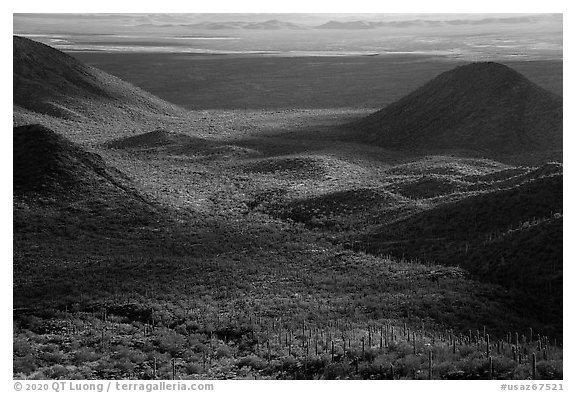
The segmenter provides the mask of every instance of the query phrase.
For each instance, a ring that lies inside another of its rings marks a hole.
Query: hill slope
[[[368,235],[363,236],[355,247],[371,253],[433,262],[445,265],[456,265],[467,270],[480,280],[496,283],[522,294],[523,298],[530,299],[531,312],[541,317],[557,328],[561,329],[562,319],[561,305],[562,301],[562,174],[556,171],[549,173],[555,166],[549,165],[524,175],[516,176],[513,180],[518,183],[508,187],[504,181],[496,183],[507,188],[490,190],[454,201],[448,200],[435,206],[381,226]]]
[[[130,229],[153,224],[159,219],[162,210],[135,189],[131,181],[121,172],[105,163],[100,155],[86,151],[53,131],[41,125],[14,127],[14,209],[14,235],[36,244],[42,243],[43,239],[50,243],[62,236],[69,238],[93,237],[95,233],[124,233]]]
[[[536,85],[517,72],[504,65],[489,62],[464,65],[442,74],[402,99],[354,124],[353,128],[362,138],[383,146],[401,148],[468,149],[490,153],[517,153],[527,151],[554,150],[562,148],[562,99]]]
[[[13,36],[13,83],[14,125],[23,125],[37,122],[50,123],[50,119],[81,121],[103,124],[123,124],[125,128],[130,123],[146,124],[153,118],[167,119],[184,114],[183,110],[113,76],[79,62],[72,57],[46,45],[21,37]]]
[[[21,196],[33,194],[42,196],[55,195],[61,200],[71,197],[78,198],[84,198],[89,195],[117,193],[135,195],[135,191],[130,189],[129,180],[119,171],[105,164],[104,160],[97,154],[88,152],[49,129],[40,125],[14,127],[14,142],[13,146],[14,160],[14,195]]]
[[[385,252],[393,252],[396,248],[401,254],[448,263],[451,258],[445,259],[446,253],[449,249],[460,250],[464,249],[464,243],[482,242],[486,239],[495,237],[514,228],[518,228],[533,221],[547,218],[556,213],[561,213],[563,208],[562,193],[562,174],[554,174],[525,182],[508,188],[492,190],[453,201],[448,201],[403,219],[385,225],[366,239],[373,246]],[[392,240],[398,240],[397,244]]]

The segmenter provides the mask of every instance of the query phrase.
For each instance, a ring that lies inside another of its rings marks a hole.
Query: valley
[[[461,63],[363,58],[347,58],[336,64],[333,79],[318,80],[329,60],[314,57],[314,71],[303,73],[311,59],[237,58],[227,62],[207,56],[194,61],[199,67],[178,90],[170,85],[170,71],[152,79],[148,55],[82,53],[72,56],[16,36],[14,40],[14,378],[152,379],[524,379],[562,379],[562,127],[552,120],[517,143],[513,141],[504,149],[488,148],[503,145],[496,130],[451,146],[429,143],[450,138],[412,139],[405,145],[387,144],[386,138],[367,139],[357,128],[373,114]],[[501,100],[520,120],[534,113],[555,120],[562,108],[561,61],[512,63],[502,78],[514,82],[518,71],[532,82],[520,82],[538,97],[525,106],[524,95],[505,94]],[[430,116],[426,109],[453,88],[449,73],[445,84],[417,97],[408,106],[422,127]],[[443,117],[475,137],[485,124],[459,110],[460,117]],[[263,65],[262,94],[253,94],[259,85],[246,76],[256,63]],[[393,112],[381,123],[412,127],[410,121]],[[178,75],[186,75],[174,55],[163,59]],[[496,94],[480,82],[477,93]],[[220,73],[237,76],[219,84]],[[234,74],[222,67],[240,67],[244,71]],[[208,75],[205,89],[197,75]],[[492,125],[510,112],[494,115]],[[345,74],[348,66],[360,74]],[[497,105],[486,108],[493,115]]]

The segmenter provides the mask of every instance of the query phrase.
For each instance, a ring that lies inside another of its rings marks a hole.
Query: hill
[[[378,23],[366,21],[351,21],[347,22],[331,21],[327,22],[327,23],[317,26],[316,25],[316,29],[338,29],[353,30],[357,30],[372,29],[378,26]]]
[[[523,294],[523,298],[532,298],[530,302],[534,315],[545,316],[550,324],[561,329],[562,286],[562,174],[555,171],[555,165],[548,165],[527,173],[494,182],[488,190],[470,195],[464,194],[458,199],[446,198],[426,209],[382,225],[371,233],[360,237],[353,247],[378,255],[386,255],[448,265],[454,265],[465,269],[481,280],[499,284]]]
[[[305,29],[306,26],[294,23],[282,21],[275,19],[258,22],[233,21],[223,22],[212,22],[208,21],[194,24],[180,25],[192,29],[219,30],[236,30],[240,29],[253,30],[282,30],[280,29],[298,30]]]
[[[125,132],[135,124],[145,126],[152,122],[165,121],[181,116],[185,111],[107,73],[86,65],[66,54],[48,46],[22,37],[13,36],[13,87],[14,125],[23,125],[37,123],[55,126],[63,121],[83,122],[100,125],[104,124],[119,128],[114,130],[110,128],[106,131],[111,133],[121,128]]]
[[[496,188],[470,196],[464,195],[455,201],[450,198],[444,203],[440,202],[430,208],[400,220],[386,224],[368,238],[373,246],[383,248],[387,253],[398,246],[401,253],[423,259],[432,259],[442,262],[448,262],[442,257],[453,242],[466,242],[471,243],[494,237],[501,233],[505,233],[512,228],[518,228],[527,223],[540,219],[544,219],[562,212],[563,205],[562,196],[562,174],[555,174],[531,180],[503,189]],[[456,245],[459,248],[464,248],[464,243]],[[443,247],[431,247],[440,243]],[[394,239],[399,240],[398,244],[394,244]],[[411,240],[405,244],[402,240]]]
[[[273,20],[269,20],[262,22],[258,22],[250,23],[244,26],[244,29],[257,30],[271,30],[290,29],[294,29],[298,30],[306,28],[301,25],[293,23],[281,21],[274,19]]]
[[[61,237],[74,238],[94,237],[96,233],[119,233],[126,232],[128,228],[136,228],[149,225],[156,222],[162,209],[157,206],[140,193],[123,173],[105,163],[101,156],[87,151],[51,130],[41,125],[14,127],[14,174],[14,233],[17,238],[33,244],[51,243],[64,244],[57,240]]]
[[[183,134],[169,132],[161,129],[137,135],[114,140],[106,144],[107,147],[119,149],[125,149],[138,148],[143,149],[174,145],[180,145],[191,144],[198,141],[197,139]]]
[[[367,141],[391,148],[439,149],[468,149],[489,154],[510,154],[531,151],[557,150],[562,148],[562,99],[536,85],[519,73],[501,64],[488,62],[468,64],[443,73],[402,99],[352,125],[354,134]]]
[[[100,155],[88,152],[51,130],[41,125],[28,125],[14,128],[13,140],[14,174],[14,189],[15,195],[24,195],[33,194],[42,196],[57,195],[59,200],[71,197],[85,197],[89,195],[116,193],[135,195],[135,191],[130,189],[129,181],[122,173],[106,164]]]

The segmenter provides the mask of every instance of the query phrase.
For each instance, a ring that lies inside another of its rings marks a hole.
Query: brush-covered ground
[[[468,378],[532,378],[531,356],[535,354],[537,378],[562,378],[561,319],[561,252],[543,259],[558,261],[542,275],[535,266],[522,275],[539,282],[543,296],[530,296],[531,290],[511,282],[491,282],[490,270],[512,271],[542,255],[528,255],[520,261],[500,256],[511,245],[507,240],[532,242],[531,231],[540,231],[561,249],[561,204],[554,188],[561,179],[561,165],[529,166],[505,164],[506,159],[462,158],[459,154],[423,155],[418,152],[398,152],[344,141],[337,125],[365,114],[357,110],[300,111],[238,111],[190,112],[190,130],[166,127],[138,135],[117,133],[117,137],[94,141],[94,136],[77,132],[78,123],[54,118],[50,125],[85,149],[99,155],[125,186],[107,185],[108,177],[81,175],[85,185],[27,190],[25,185],[14,201],[14,377],[19,378],[173,378],[244,378],[428,378],[430,353],[433,379]],[[508,193],[534,197],[519,211],[484,203]],[[471,233],[467,215],[478,206],[487,206]],[[201,139],[193,127],[198,123],[212,124]],[[472,270],[468,264],[478,261],[489,273]],[[442,241],[439,228],[455,236],[448,242]],[[113,173],[96,165],[85,170]],[[388,232],[395,234],[384,243],[380,237]],[[61,174],[48,181],[62,182]],[[18,164],[34,166],[29,159]]]
[[[200,89],[199,101],[220,105],[220,109],[186,111],[52,49],[26,39],[14,37],[14,309],[14,378],[147,379],[157,378],[390,379],[562,378],[562,151],[487,157],[470,151],[392,150],[358,142],[347,126],[372,112],[364,101],[352,109],[331,109],[333,103],[297,109],[225,109],[243,107],[234,100],[252,96],[235,79],[232,103],[226,104],[226,95]],[[390,98],[404,94],[395,76],[406,71],[397,65],[388,70]],[[544,84],[559,67],[525,63]],[[157,76],[150,62],[135,75]],[[277,92],[290,95],[300,101],[290,82]],[[272,87],[285,83],[266,74],[263,80]],[[295,67],[309,67],[308,60],[288,61]],[[359,99],[368,95],[362,89],[351,92]],[[323,78],[320,84],[331,85],[337,79]],[[336,69],[349,69],[346,60]]]

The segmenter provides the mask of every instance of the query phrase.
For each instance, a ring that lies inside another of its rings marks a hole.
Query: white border
[[[2,29],[8,30],[12,28],[12,13],[50,13],[59,12],[90,13],[101,12],[125,13],[129,12],[150,13],[182,12],[189,13],[397,13],[564,13],[564,104],[564,153],[565,180],[564,215],[565,219],[564,242],[565,261],[564,328],[565,335],[564,390],[571,391],[574,387],[568,381],[572,380],[574,339],[572,335],[573,315],[569,308],[574,293],[571,281],[574,277],[574,251],[573,247],[574,209],[571,201],[574,195],[574,134],[573,107],[574,65],[572,49],[575,18],[569,1],[552,0],[542,1],[521,1],[485,0],[472,3],[463,1],[445,0],[376,1],[358,0],[341,3],[305,0],[293,0],[286,2],[214,0],[200,3],[169,0],[144,4],[129,3],[110,0],[100,0],[96,2],[48,1],[32,0],[2,4]],[[2,260],[0,273],[2,278],[2,307],[5,317],[4,323],[0,324],[2,336],[0,342],[2,383],[7,391],[13,391],[11,355],[12,339],[11,307],[12,303],[12,180],[12,146],[11,117],[12,105],[9,99],[12,89],[11,63],[4,57],[2,63],[3,86],[7,86],[2,97],[3,118],[5,122],[2,134],[4,140],[1,157],[2,179],[7,185],[2,193]],[[291,381],[272,383],[258,382],[220,383],[217,392],[230,391],[268,391],[272,388],[280,391],[315,390],[346,391],[350,389],[361,389],[367,391],[415,391],[430,390],[446,392],[495,392],[501,390],[497,381],[382,381],[325,381],[321,382],[301,381]],[[11,31],[3,31],[1,48],[7,51],[12,47]]]

